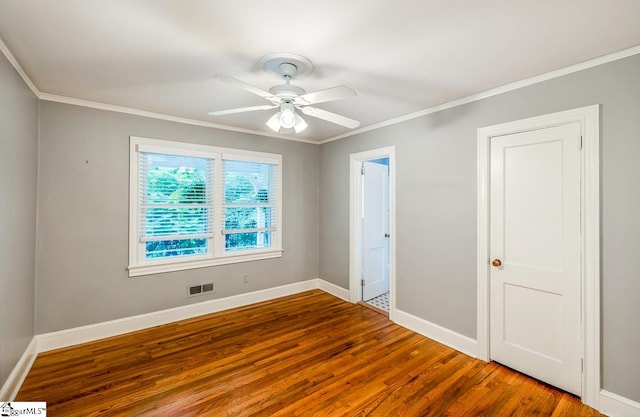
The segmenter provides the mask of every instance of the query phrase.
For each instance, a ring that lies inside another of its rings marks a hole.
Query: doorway
[[[486,361],[495,360],[581,396],[586,404],[596,407],[600,388],[599,276],[599,106],[582,108],[484,128],[478,130],[478,357]]]
[[[394,242],[394,186],[393,181],[394,175],[395,151],[394,146],[355,154],[350,157],[351,170],[350,187],[350,296],[352,302],[364,302],[391,315],[395,308],[394,294],[394,258],[393,254]]]
[[[361,284],[363,301],[388,313],[389,309],[389,236],[389,158],[385,157],[362,162],[361,168],[362,206],[362,249],[362,275]]]

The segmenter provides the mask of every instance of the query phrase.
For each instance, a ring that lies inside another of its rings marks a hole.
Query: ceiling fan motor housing
[[[284,84],[271,87],[269,90],[270,93],[284,100],[291,100],[298,96],[305,94],[307,92],[302,88],[294,85],[288,84]]]

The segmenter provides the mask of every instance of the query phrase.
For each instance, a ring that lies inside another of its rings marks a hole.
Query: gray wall
[[[34,335],[34,298],[37,175],[38,155],[38,99],[25,84],[4,56],[0,54],[0,290],[2,300],[0,304],[0,385],[4,383]]]
[[[40,167],[39,171],[36,312],[36,332],[42,333],[110,320],[311,279],[318,278],[318,156],[319,148],[315,145],[200,127],[50,102],[42,102],[40,117]],[[283,240],[284,254],[282,258],[130,278],[125,269],[128,263],[129,135],[283,154]],[[186,298],[186,285],[215,281],[215,294]],[[248,284],[242,282],[243,273],[248,274]]]
[[[603,388],[636,401],[640,401],[640,305],[637,299],[640,292],[640,203],[640,55],[628,58],[465,105],[338,141],[322,144],[320,153],[320,277],[348,289],[349,154],[396,144],[397,178],[397,308],[470,337],[476,338],[476,132],[479,127],[595,104],[601,104],[602,279]]]

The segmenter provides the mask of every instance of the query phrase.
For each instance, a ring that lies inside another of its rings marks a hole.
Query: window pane
[[[179,256],[203,254],[207,253],[208,245],[207,246],[208,239],[191,239],[169,240],[146,242],[145,247],[145,255],[147,259],[156,258],[162,258]]]
[[[141,208],[140,231],[147,259],[184,256],[208,253],[210,241],[209,235],[213,234],[211,229],[213,210],[213,186],[212,182],[213,166],[213,159],[166,154],[140,153],[141,179]],[[149,240],[144,238],[153,238],[158,236],[167,238],[163,240]]]
[[[146,202],[152,204],[205,204],[207,200],[206,183],[210,160],[199,158],[157,154],[144,154],[146,158]]]
[[[229,251],[251,249],[267,248],[271,246],[271,231],[262,231],[260,232],[234,233],[225,235],[225,250]]]
[[[272,184],[275,180],[273,173],[275,166],[269,164],[228,160],[224,160],[225,194],[225,203],[270,203],[270,199],[275,190]]]
[[[225,210],[225,230],[253,229],[258,228],[266,228],[271,227],[271,218],[272,207],[227,207]]]
[[[223,160],[224,184],[224,220],[222,226],[225,232],[225,251],[232,251],[271,247],[272,232],[276,227],[276,214],[277,166],[265,163],[239,161],[235,160]],[[254,229],[264,229],[267,228],[272,229],[267,231]]]

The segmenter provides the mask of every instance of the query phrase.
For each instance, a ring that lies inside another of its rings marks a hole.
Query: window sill
[[[282,257],[283,249],[263,251],[253,253],[235,254],[227,255],[214,258],[200,259],[191,261],[187,260],[176,262],[169,262],[132,266],[128,266],[129,277],[132,277],[170,272],[208,267],[222,265]]]

